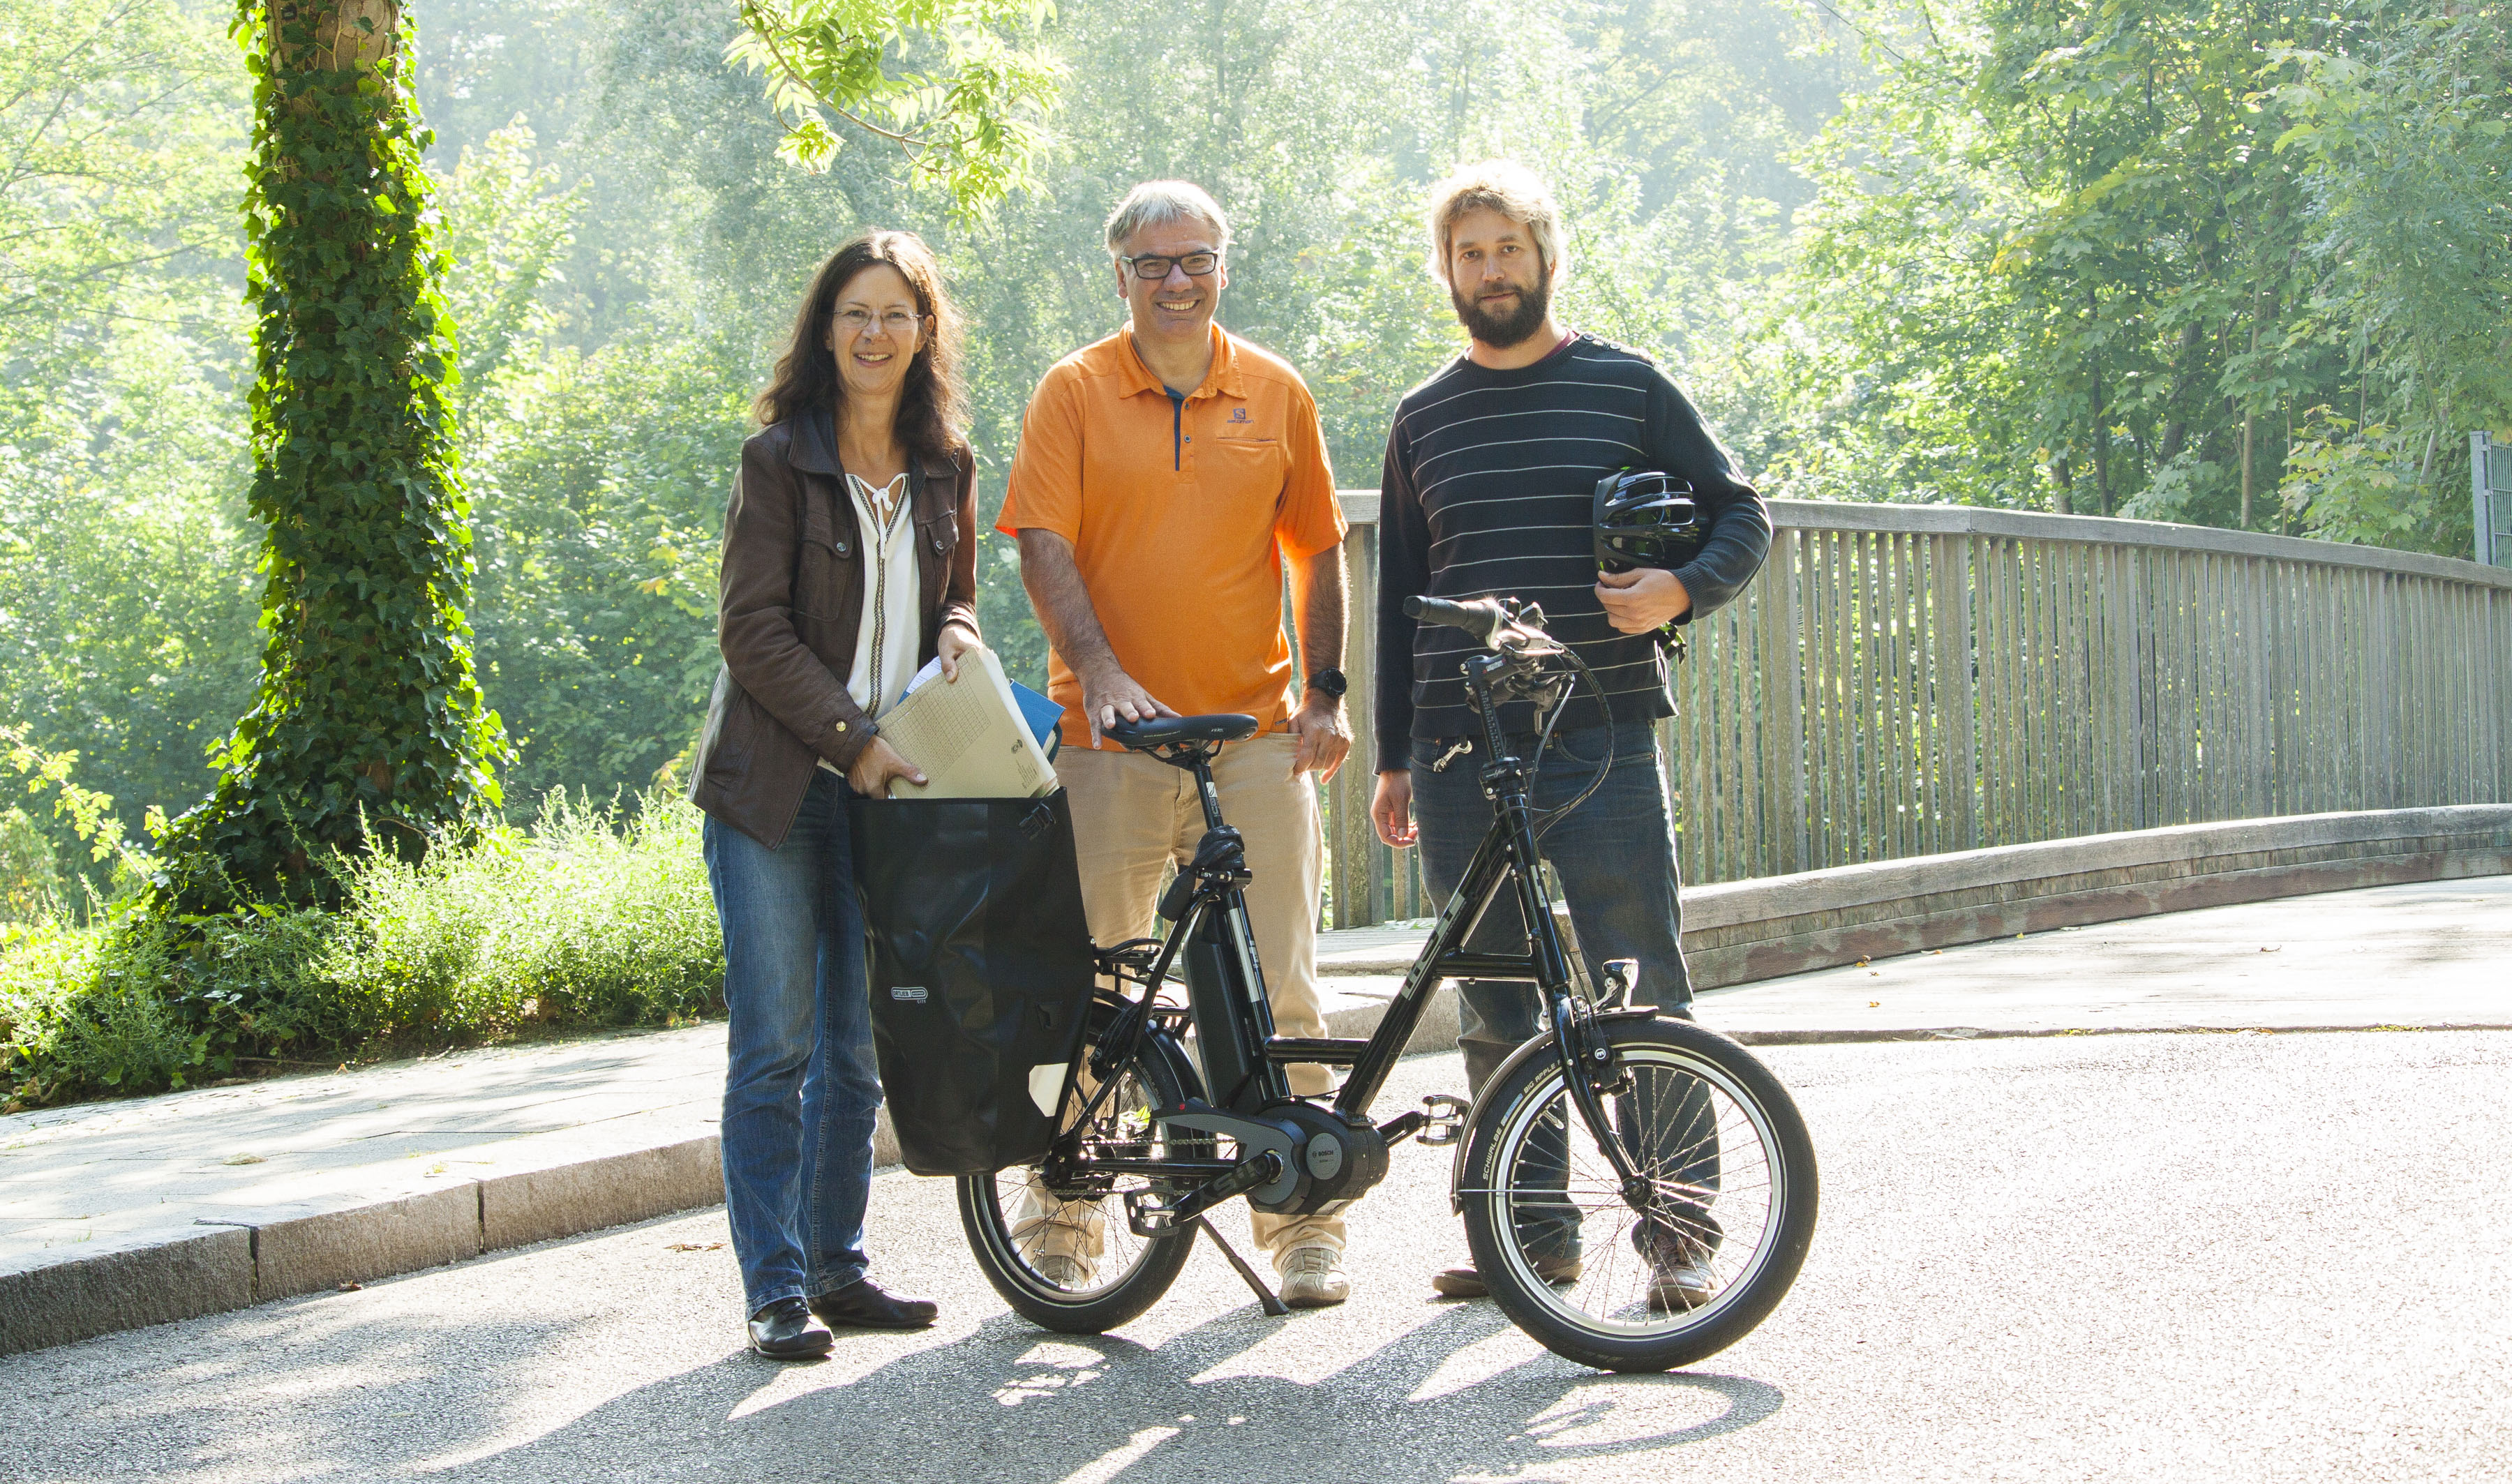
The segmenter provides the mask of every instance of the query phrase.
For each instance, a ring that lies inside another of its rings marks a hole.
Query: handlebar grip
[[[1463,604],[1425,596],[1411,596],[1403,600],[1402,608],[1408,617],[1460,629],[1487,644],[1507,617],[1497,604],[1489,598]]]

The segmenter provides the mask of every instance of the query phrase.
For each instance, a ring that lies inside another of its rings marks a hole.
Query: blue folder
[[[1008,682],[1013,698],[1036,740],[1052,757],[1058,749],[1059,725],[1065,708],[1048,697],[1017,682]]]

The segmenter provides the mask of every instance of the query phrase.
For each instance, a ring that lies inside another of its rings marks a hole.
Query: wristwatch
[[[1349,687],[1347,679],[1341,669],[1327,668],[1312,674],[1307,680],[1308,688],[1323,692],[1329,699],[1340,700],[1346,696]]]

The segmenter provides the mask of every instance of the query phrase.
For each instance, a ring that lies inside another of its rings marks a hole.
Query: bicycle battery
[[[1220,910],[1207,910],[1180,954],[1206,1086],[1215,1108],[1250,1113],[1280,1093],[1280,1074],[1264,1054],[1264,1043],[1272,1035],[1272,1018],[1263,992],[1255,946],[1242,927],[1243,916]],[[1237,960],[1243,951],[1245,973],[1238,972]]]

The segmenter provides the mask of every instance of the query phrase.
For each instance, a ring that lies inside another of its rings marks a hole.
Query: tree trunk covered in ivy
[[[166,884],[185,908],[220,910],[254,898],[329,899],[333,853],[384,848],[413,859],[435,839],[472,827],[498,805],[494,767],[509,753],[498,718],[483,706],[463,612],[472,576],[467,505],[455,475],[451,387],[456,376],[454,336],[438,285],[446,264],[431,241],[421,128],[411,87],[413,50],[397,6],[385,0],[241,0],[239,28],[255,81],[255,139],[246,211],[250,301],[255,312],[256,379],[251,393],[254,514],[265,525],[264,664],[255,703],[217,750],[221,776],[211,797],[174,826]]]

